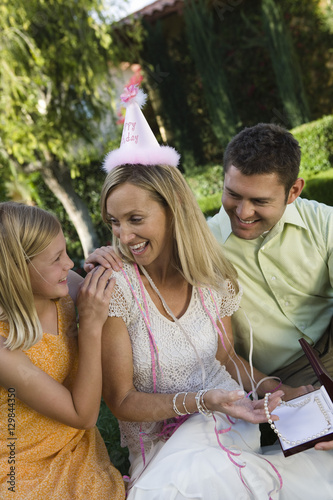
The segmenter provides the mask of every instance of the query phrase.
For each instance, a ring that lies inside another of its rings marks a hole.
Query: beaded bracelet
[[[208,410],[204,402],[204,395],[210,390],[208,389],[205,389],[198,391],[195,397],[197,408],[199,413],[200,413],[207,416],[212,416],[212,412]]]
[[[186,392],[179,392],[174,396],[173,401],[173,409],[175,413],[179,416],[184,416],[188,414],[187,410],[186,409],[186,413],[181,413],[178,409],[176,405],[176,401],[178,396],[181,394],[185,394],[185,398],[187,394]],[[185,405],[184,408],[185,410]]]
[[[186,412],[186,413],[190,415],[191,414],[195,413],[195,411],[193,412],[188,411],[188,410],[185,403],[187,395],[188,395],[188,392],[187,392],[185,393],[184,394],[183,405],[184,409]]]

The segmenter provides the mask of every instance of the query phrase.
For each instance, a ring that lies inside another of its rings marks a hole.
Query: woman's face
[[[172,256],[173,240],[171,226],[171,217],[167,208],[166,208],[152,198],[149,191],[129,183],[124,183],[113,190],[108,197],[106,204],[108,221],[111,225],[113,233],[130,252],[137,263],[146,267],[152,264],[165,264],[170,262]]]

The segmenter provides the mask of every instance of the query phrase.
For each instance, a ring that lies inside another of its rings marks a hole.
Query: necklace
[[[163,307],[166,313],[175,321],[175,318],[172,312],[168,307],[164,299],[148,273],[143,266],[138,266],[140,267],[140,269],[148,281],[152,288],[158,296],[160,299]]]
[[[328,432],[332,426],[327,412],[318,396],[314,397],[314,400],[325,419],[327,424],[326,428],[319,432],[311,436],[296,441],[290,440],[283,436],[276,427],[273,421],[272,421],[270,413],[268,409],[268,398],[271,393],[266,393],[264,399],[264,408],[267,419],[269,424],[272,429],[276,434],[279,439],[287,444],[294,446],[307,442],[320,437],[328,433]],[[311,401],[311,396],[298,403],[290,403],[281,401],[281,405],[296,408],[300,408],[306,405]]]

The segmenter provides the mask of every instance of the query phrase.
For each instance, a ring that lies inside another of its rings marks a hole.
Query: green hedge
[[[315,176],[306,179],[305,185],[301,197],[309,199],[313,199],[331,206],[333,206],[333,167],[330,170],[320,173]]]
[[[301,146],[302,155],[300,173],[301,176],[309,177],[316,173],[325,171],[331,169],[333,166],[333,114],[312,122],[304,124],[291,130],[291,132],[299,142]]]
[[[300,172],[300,176],[304,177],[306,182],[302,197],[319,201],[329,205],[333,205],[333,116],[329,115],[315,121],[304,124],[291,130],[291,132],[299,142],[301,146],[302,155]]]
[[[192,168],[191,175],[185,175],[187,181],[194,194],[203,213],[207,216],[213,215],[221,208],[221,200],[223,185],[223,172],[222,163],[219,165],[208,165],[204,167],[198,167],[194,172]]]

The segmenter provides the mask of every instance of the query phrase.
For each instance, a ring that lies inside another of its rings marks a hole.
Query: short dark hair
[[[273,124],[260,123],[254,126],[245,128],[234,137],[229,143],[224,153],[223,166],[225,174],[233,164],[244,175],[252,175],[276,173],[281,183],[285,188],[286,196],[298,177],[301,157],[301,149],[298,142],[290,132],[283,127]]]

